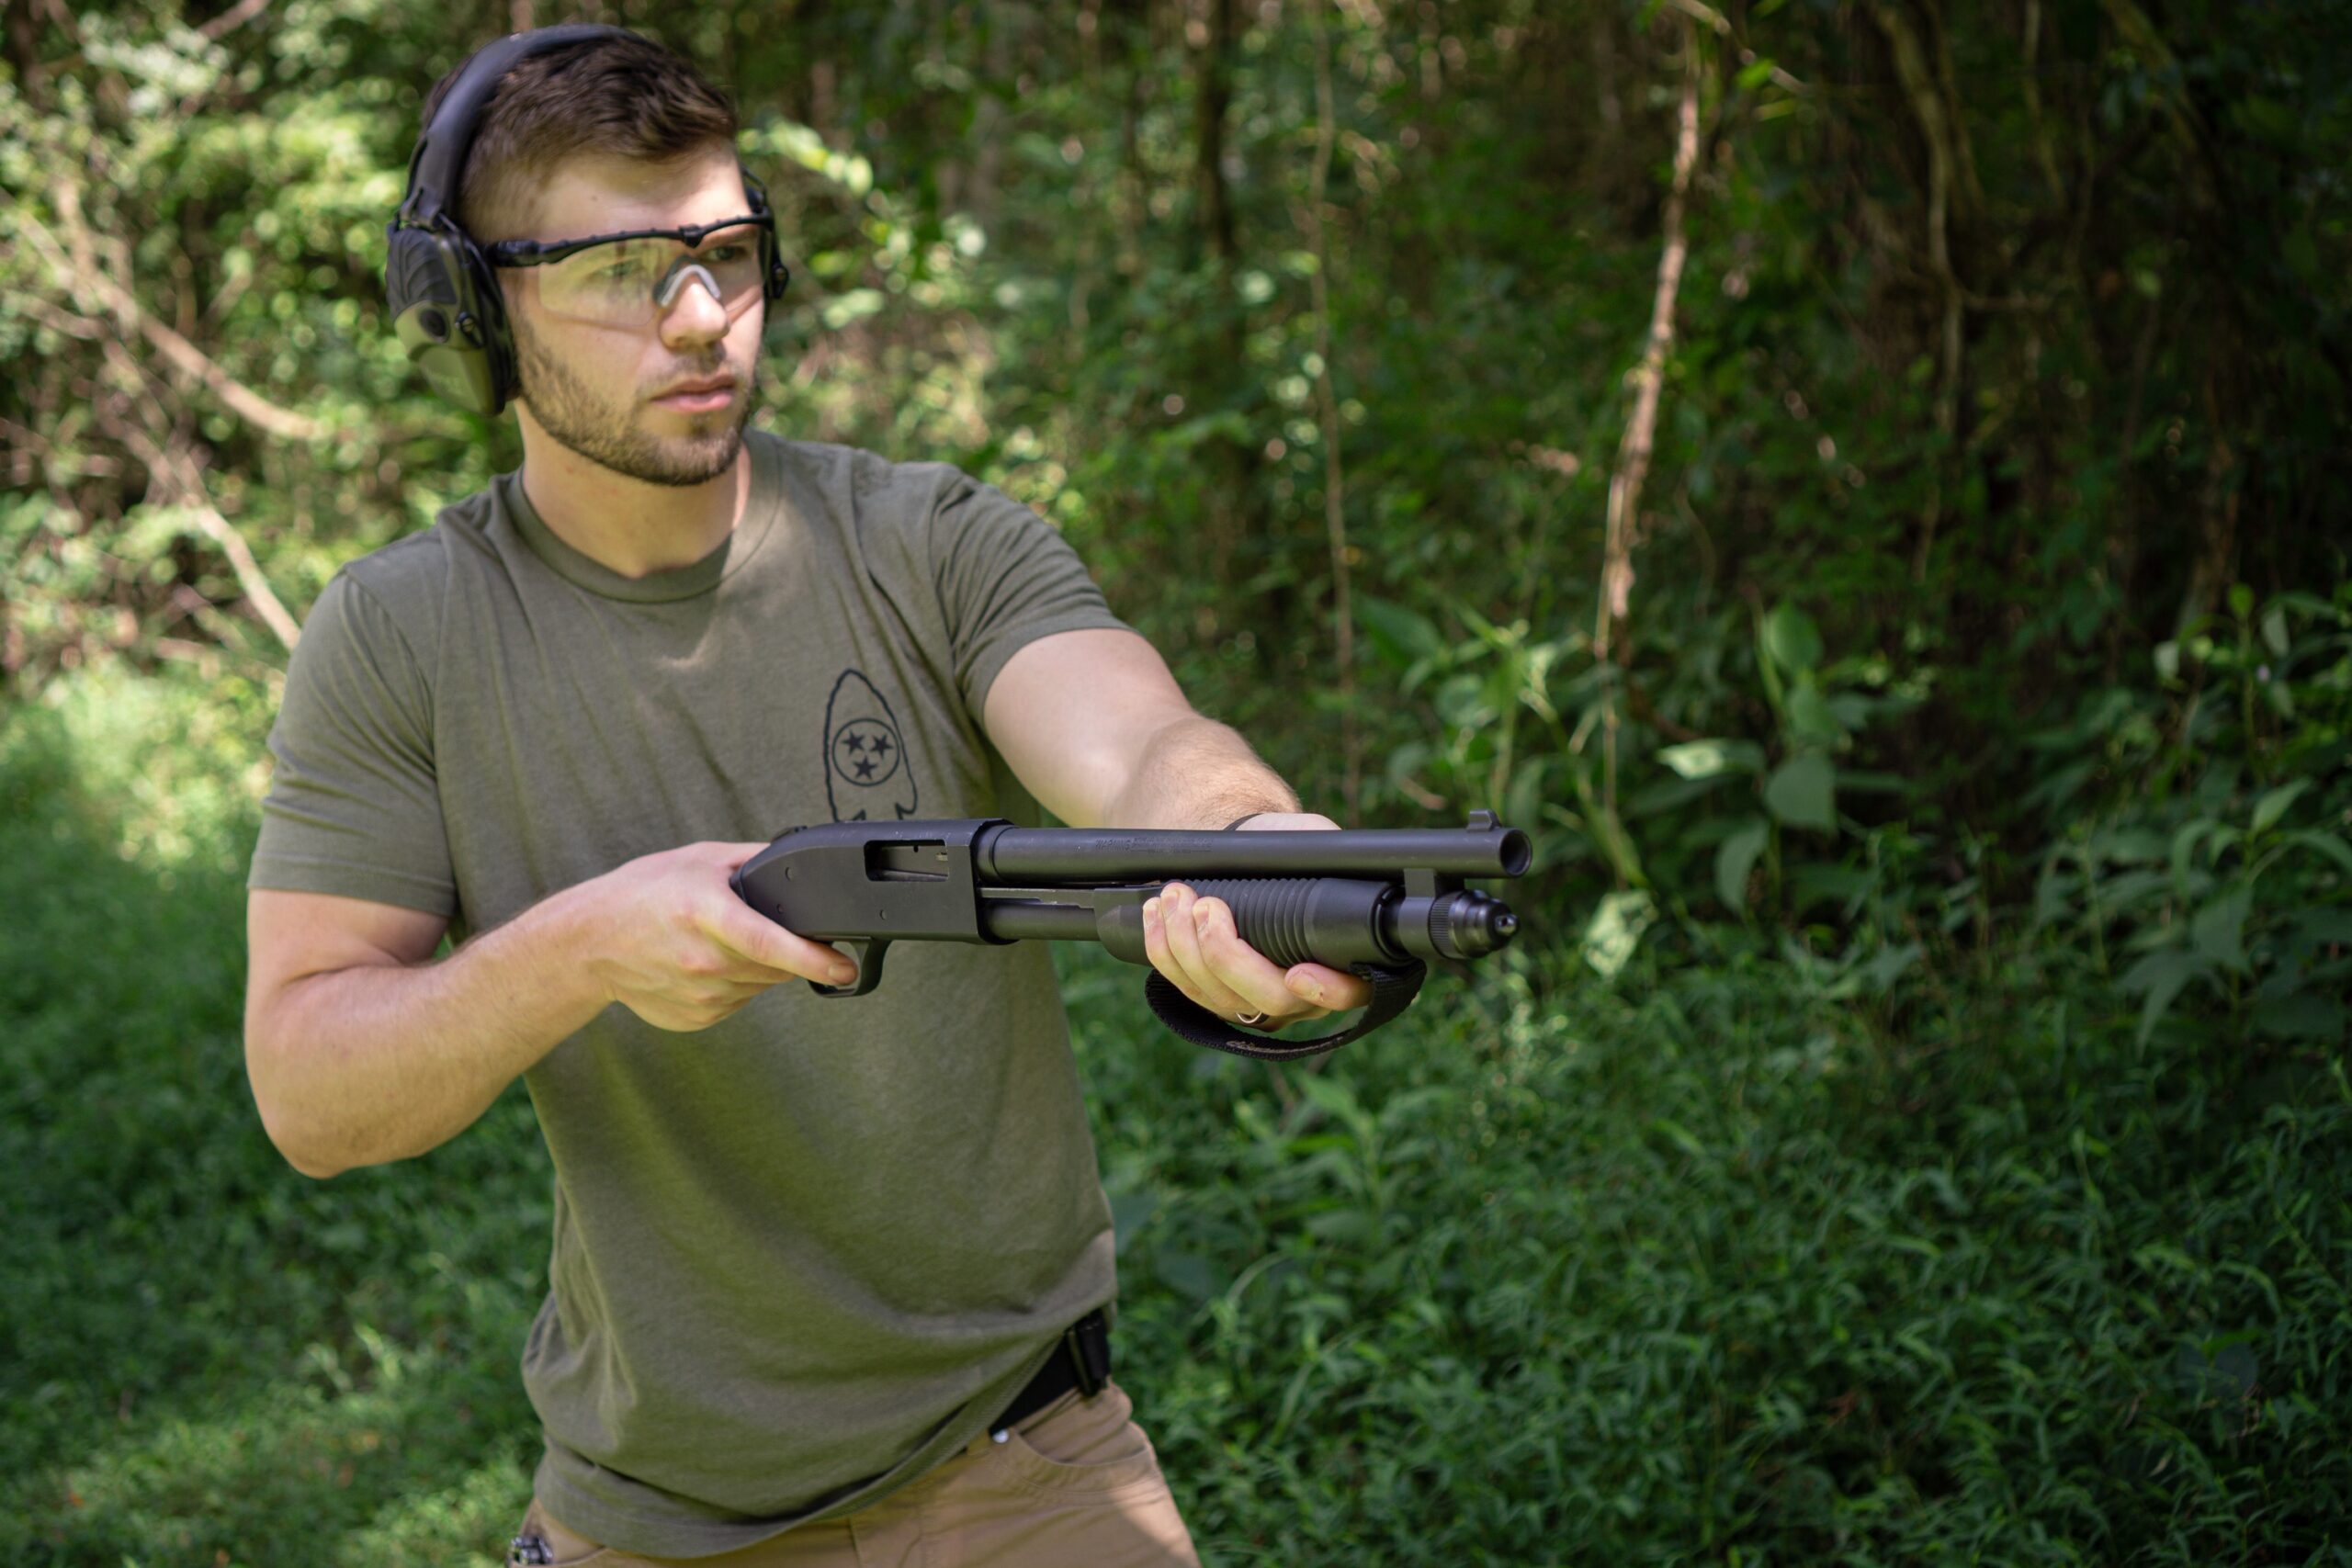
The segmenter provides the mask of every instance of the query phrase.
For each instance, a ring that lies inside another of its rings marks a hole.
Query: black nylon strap
[[[989,1432],[1002,1432],[1074,1389],[1088,1400],[1093,1398],[1107,1382],[1112,1367],[1107,1316],[1102,1308],[1096,1308],[1066,1329],[1056,1350],[989,1427]]]
[[[1172,1031],[1193,1044],[1261,1060],[1289,1061],[1329,1052],[1392,1021],[1412,1004],[1426,979],[1426,965],[1417,959],[1393,969],[1365,964],[1352,964],[1351,972],[1373,982],[1373,997],[1362,1019],[1353,1027],[1339,1033],[1302,1042],[1279,1041],[1238,1032],[1236,1025],[1201,1007],[1155,969],[1146,979],[1146,996],[1156,1015]]]

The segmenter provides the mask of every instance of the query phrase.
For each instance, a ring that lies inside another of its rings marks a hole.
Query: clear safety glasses
[[[495,266],[534,268],[541,309],[555,316],[606,326],[639,328],[650,325],[673,304],[688,282],[699,283],[733,320],[760,297],[774,244],[773,216],[763,214],[675,229],[634,231],[561,242],[509,241],[484,247],[484,255]]]

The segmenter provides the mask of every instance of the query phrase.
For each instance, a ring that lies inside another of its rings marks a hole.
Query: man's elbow
[[[351,1162],[331,1159],[302,1140],[299,1130],[289,1124],[283,1115],[275,1115],[265,1106],[262,1111],[262,1120],[265,1132],[277,1150],[291,1168],[303,1176],[317,1180],[326,1180],[354,1168]]]
[[[322,1181],[353,1168],[352,1162],[330,1157],[317,1146],[313,1130],[307,1126],[281,1089],[275,1087],[275,1076],[268,1068],[277,1051],[254,1021],[249,1020],[244,1042],[249,1084],[266,1135],[281,1156],[299,1174]]]
[[[322,1181],[334,1178],[353,1168],[346,1166],[322,1164],[300,1157],[287,1149],[284,1145],[279,1145],[279,1150],[290,1167],[304,1177]]]

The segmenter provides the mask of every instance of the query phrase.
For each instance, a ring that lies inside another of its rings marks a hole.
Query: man
[[[1046,948],[902,945],[888,987],[856,1000],[822,999],[799,981],[844,978],[846,955],[759,918],[729,890],[729,874],[783,828],[831,818],[999,816],[1166,829],[1325,827],[1231,730],[1194,715],[1156,651],[1113,615],[1072,551],[1035,514],[948,467],[747,433],[766,300],[743,276],[750,210],[729,103],[679,59],[626,35],[529,56],[500,77],[465,166],[456,215],[479,244],[529,240],[496,275],[516,349],[523,464],[415,535],[345,568],[312,610],[271,741],[277,766],[250,877],[247,1065],[264,1124],[289,1162],[314,1178],[424,1153],[468,1127],[518,1074],[527,1081],[557,1172],[550,1293],[525,1348],[524,1373],[548,1441],[513,1562],[798,1563],[1193,1562],[1157,1461],[1114,1382],[1090,1393],[1062,1343],[1114,1294],[1112,1236]],[[1266,1028],[1364,1004],[1366,982],[1316,964],[1283,971],[1238,942],[1225,907],[1172,886],[1147,914],[1152,964],[1201,1006]],[[565,252],[560,241],[674,230]]]

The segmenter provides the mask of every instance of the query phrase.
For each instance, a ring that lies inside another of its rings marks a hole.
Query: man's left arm
[[[985,694],[983,722],[989,738],[1025,788],[1058,818],[1074,827],[1114,826],[1157,829],[1217,829],[1251,812],[1241,831],[1338,828],[1329,817],[1301,812],[1297,796],[1234,729],[1195,713],[1155,648],[1134,632],[1103,628],[1060,632],[1027,643],[1010,657]],[[1227,1020],[1260,1012],[1267,1029],[1364,1005],[1371,998],[1369,981],[1315,963],[1280,968],[1238,939],[1228,905],[1174,882],[1145,908],[1146,947],[1154,966],[1195,1002]]]

